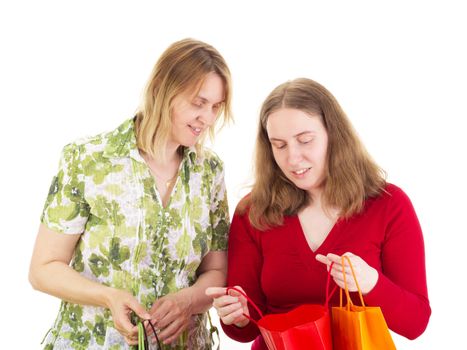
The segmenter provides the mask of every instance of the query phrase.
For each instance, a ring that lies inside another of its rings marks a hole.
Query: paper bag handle
[[[351,298],[349,292],[346,276],[345,272],[345,268],[346,260],[351,270],[353,278],[356,284],[361,304],[364,308],[366,307],[360,287],[358,283],[354,269],[348,256],[342,256],[341,259],[342,271],[344,282],[344,289],[346,294],[347,300],[347,309],[350,309],[350,305],[354,305]],[[340,307],[342,307],[342,287],[340,290]]]

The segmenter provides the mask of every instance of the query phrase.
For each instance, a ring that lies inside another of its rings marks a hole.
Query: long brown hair
[[[325,207],[339,209],[340,217],[348,217],[360,212],[363,208],[365,199],[376,196],[381,193],[386,184],[384,171],[374,162],[359,139],[350,122],[335,98],[327,89],[315,81],[304,78],[300,78],[282,84],[275,88],[265,100],[261,109],[256,143],[254,173],[255,179],[251,193],[239,206],[240,213],[249,207],[249,217],[253,226],[262,230],[282,224],[284,215],[295,215],[312,200],[306,191],[295,186],[283,173],[275,161],[266,128],[267,121],[270,114],[282,108],[291,108],[300,110],[311,115],[319,116],[328,134],[328,142],[325,178],[322,199]]]
[[[164,161],[165,152],[160,151],[165,149],[171,128],[171,110],[174,97],[185,92],[197,92],[201,86],[207,74],[213,72],[219,75],[224,82],[225,98],[218,114],[224,118],[217,118],[215,125],[210,126],[209,133],[213,138],[217,124],[222,119],[221,126],[232,119],[231,104],[232,93],[231,76],[230,71],[224,59],[216,49],[210,45],[194,39],[184,39],[174,43],[167,48],[156,63],[151,74],[144,92],[141,105],[137,111],[136,126],[136,135],[138,148],[149,154],[154,158],[158,158]],[[203,139],[196,145],[200,151]]]

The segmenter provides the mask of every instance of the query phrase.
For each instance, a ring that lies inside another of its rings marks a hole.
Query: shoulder
[[[410,201],[410,200],[407,194],[399,187],[394,184],[388,182],[382,193],[380,196],[383,200],[394,202],[401,202]]]
[[[133,124],[133,120],[129,119],[115,129],[110,131],[103,132],[92,136],[86,136],[75,140],[64,147],[64,151],[68,151],[78,152],[82,155],[98,153],[114,153],[114,150],[120,148],[130,141],[131,134],[134,133]]]
[[[400,212],[408,210],[413,210],[413,206],[411,201],[407,194],[399,187],[391,183],[387,183],[386,187],[382,191],[380,195],[376,197],[368,199],[366,205],[367,209],[372,208],[382,210],[387,213],[394,212],[392,213]]]
[[[251,205],[251,193],[249,193],[241,199],[238,203],[235,210],[235,215],[237,215],[243,217],[248,217]]]

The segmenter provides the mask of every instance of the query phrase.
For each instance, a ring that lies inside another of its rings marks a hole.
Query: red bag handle
[[[325,307],[327,310],[329,302],[332,296],[335,292],[337,288],[337,284],[332,291],[330,295],[329,293],[329,289],[331,277],[331,273],[334,263],[331,263],[328,273],[327,279],[326,290],[326,296]],[[226,290],[226,296],[230,292],[228,291],[233,290],[239,293],[246,298],[249,303],[253,306],[260,316],[260,319],[263,318],[263,314],[257,305],[242,291],[234,287],[227,287]],[[254,323],[254,324],[258,326],[258,322],[248,315],[244,313],[243,312],[243,316],[244,316]]]
[[[229,290],[233,290],[239,293],[244,296],[247,300],[256,310],[260,316],[260,318],[263,318],[263,315],[261,311],[255,303],[242,291],[234,287],[227,287],[226,290],[226,295],[228,295]],[[244,316],[254,323],[254,324],[258,326],[257,321],[248,315],[244,313],[243,312],[243,316]]]

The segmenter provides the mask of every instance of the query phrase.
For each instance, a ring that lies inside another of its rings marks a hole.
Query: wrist
[[[368,287],[364,293],[362,290],[362,294],[365,295],[371,292],[375,287],[377,283],[379,278],[379,274],[377,270],[373,268],[372,267],[372,272],[370,280],[371,281],[368,286]]]
[[[103,306],[109,309],[112,309],[113,301],[117,299],[118,298],[117,294],[121,292],[120,290],[110,287],[104,285],[100,292],[100,297],[102,301]]]
[[[177,293],[179,296],[184,301],[186,308],[190,315],[194,314],[195,305],[196,303],[195,299],[195,295],[196,291],[193,286],[189,287],[188,287],[181,290]]]

